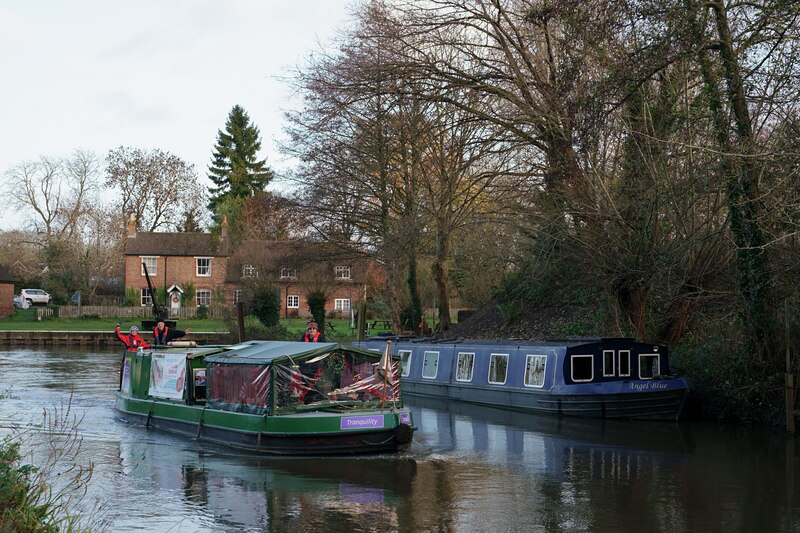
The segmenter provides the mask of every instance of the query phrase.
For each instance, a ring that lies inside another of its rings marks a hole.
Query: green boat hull
[[[414,429],[410,413],[407,409],[328,412],[319,411],[277,416],[250,414],[211,409],[201,405],[188,405],[182,402],[149,398],[134,398],[124,392],[117,392],[115,408],[120,418],[127,422],[259,454],[284,455],[337,455],[383,453],[406,451],[410,448]],[[363,421],[370,429],[348,429],[343,426],[356,425]]]

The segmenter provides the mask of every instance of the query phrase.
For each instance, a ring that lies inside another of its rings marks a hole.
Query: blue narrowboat
[[[402,365],[402,391],[408,394],[444,398],[538,413],[588,417],[653,420],[678,420],[689,391],[688,380],[670,374],[667,346],[635,341],[629,338],[586,338],[561,341],[480,340],[468,341],[372,337],[355,345],[381,352],[389,341],[391,354],[399,357]]]

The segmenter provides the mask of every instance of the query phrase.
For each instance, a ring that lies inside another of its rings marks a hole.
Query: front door
[[[181,309],[181,301],[182,301],[180,292],[176,290],[171,292],[169,297],[170,305],[170,309]]]

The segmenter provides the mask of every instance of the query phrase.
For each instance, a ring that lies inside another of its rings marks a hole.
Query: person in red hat
[[[299,342],[325,342],[325,338],[324,334],[318,331],[318,327],[317,323],[313,322],[309,322],[307,331],[299,338]]]

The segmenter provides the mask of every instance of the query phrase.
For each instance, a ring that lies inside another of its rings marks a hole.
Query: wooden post
[[[793,376],[791,367],[790,348],[790,330],[789,309],[788,298],[785,301],[785,338],[786,350],[785,363],[786,367],[785,382],[785,394],[786,424],[787,432],[790,436],[795,434],[794,413],[794,389]]]
[[[362,342],[365,338],[366,330],[366,312],[367,308],[366,301],[360,303],[358,308],[357,325],[357,340]]]
[[[244,321],[243,304],[240,300],[236,305],[237,311],[237,317],[238,331],[239,343],[243,342],[245,336]]]

